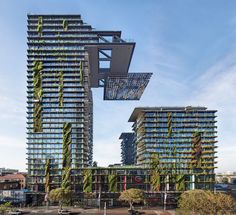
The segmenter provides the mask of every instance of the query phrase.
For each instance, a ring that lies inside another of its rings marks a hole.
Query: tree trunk
[[[47,199],[46,204],[46,210],[49,210],[49,201]]]
[[[130,200],[129,204],[130,206],[130,210],[133,210],[133,204]]]

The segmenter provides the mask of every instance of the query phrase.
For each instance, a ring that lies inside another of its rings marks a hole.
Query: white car
[[[22,211],[17,209],[13,210],[11,210],[7,213],[10,215],[21,215],[22,213]]]
[[[66,210],[62,209],[63,210],[58,210],[58,214],[61,215],[70,215],[71,213],[71,211],[70,210]]]

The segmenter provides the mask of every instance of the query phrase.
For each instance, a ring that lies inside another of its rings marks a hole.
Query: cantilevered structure
[[[78,182],[73,181],[75,175],[79,173],[79,169],[91,165],[92,161],[93,143],[93,109],[92,88],[104,87],[104,100],[134,100],[140,98],[151,76],[151,73],[128,73],[129,67],[134,49],[135,43],[131,42],[127,42],[122,39],[120,31],[98,31],[94,29],[89,25],[83,22],[80,15],[46,15],[40,14],[34,15],[28,14],[28,45],[27,96],[27,143],[29,187],[32,191],[48,191],[54,187],[67,186],[76,189]]]

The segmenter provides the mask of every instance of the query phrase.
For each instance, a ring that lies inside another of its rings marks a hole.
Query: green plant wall
[[[33,120],[33,128],[34,132],[42,132],[42,107],[40,102],[35,102],[34,105]]]
[[[202,147],[201,136],[201,132],[195,132],[193,133],[192,144],[192,167],[195,168],[201,168],[201,163],[202,157],[201,159],[202,153]]]
[[[71,167],[67,166],[69,167],[64,167],[62,173],[62,180],[61,187],[64,189],[71,189]]]
[[[153,190],[156,191],[160,191],[161,182],[161,178],[160,173],[154,170],[152,170],[151,173],[150,179],[150,183],[152,187]]]
[[[42,36],[43,20],[42,16],[41,16],[39,17],[38,18],[37,31],[40,37],[41,36]]]
[[[41,99],[42,95],[42,75],[43,63],[38,61],[34,61],[33,64],[33,79],[34,95],[34,99],[39,100]]]
[[[59,98],[58,96],[59,102],[59,107],[63,107],[63,82],[64,78],[63,75],[63,71],[60,71],[59,74]]]
[[[167,113],[168,119],[167,125],[168,127],[168,137],[171,137],[172,131],[172,113],[170,112]]]
[[[71,131],[72,133],[71,123],[67,123],[69,122],[65,123],[64,122],[63,131],[63,147],[62,164],[62,188],[69,189],[70,189],[70,185],[71,183],[70,179],[71,169]]]
[[[83,63],[84,62],[80,61],[80,82],[82,86],[83,84]]]
[[[184,191],[185,189],[185,175],[178,174],[180,175],[176,175],[175,182],[176,180],[175,189],[176,187],[176,191]]]
[[[49,193],[50,189],[50,159],[48,159],[46,160],[45,169],[45,192],[48,193]]]
[[[65,19],[63,19],[63,23],[62,23],[64,31],[67,31],[68,29],[68,21]]]
[[[160,175],[161,171],[160,166],[160,162],[158,153],[152,153],[151,159],[150,162],[151,171],[150,178],[150,183],[152,187],[153,190],[158,191],[160,190],[161,182],[161,177]]]
[[[92,171],[93,170],[87,169],[83,171],[83,192],[88,193],[92,192]]]
[[[115,174],[111,174],[109,175],[108,176],[108,180],[109,192],[117,192],[117,175]]]
[[[32,71],[33,69],[33,79],[34,99],[34,103],[33,122],[33,126],[34,132],[42,132],[42,107],[41,103],[42,97],[42,77],[43,63],[38,61],[34,61]]]

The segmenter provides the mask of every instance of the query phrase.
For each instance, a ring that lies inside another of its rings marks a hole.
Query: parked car
[[[71,211],[70,210],[62,209],[63,210],[58,210],[58,215],[70,215],[71,213]]]
[[[129,208],[128,213],[130,215],[139,215],[140,213],[138,210],[130,209]]]
[[[22,211],[17,209],[13,209],[9,211],[8,214],[11,215],[21,215],[22,213]]]

